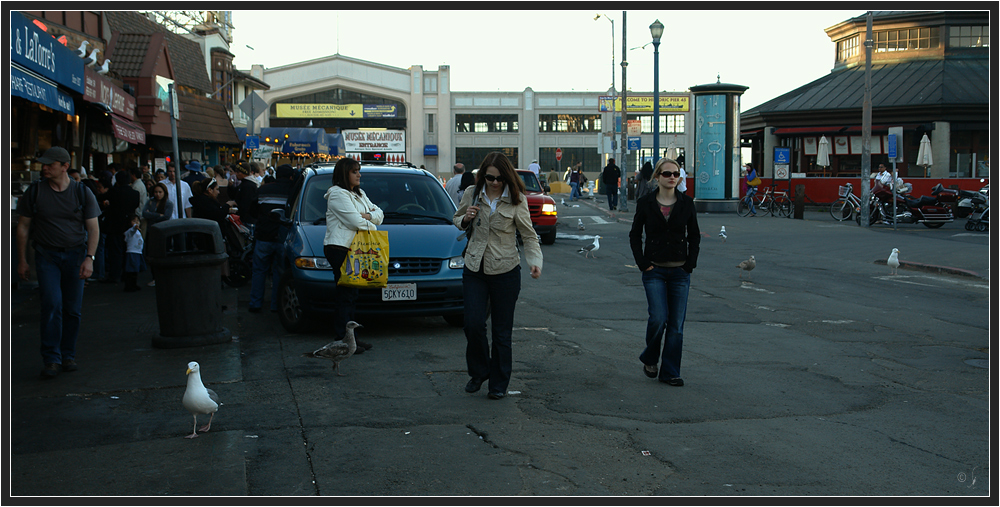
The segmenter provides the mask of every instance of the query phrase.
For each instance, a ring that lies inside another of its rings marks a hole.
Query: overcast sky
[[[527,86],[536,91],[592,91],[601,96],[612,84],[612,67],[616,88],[621,90],[622,32],[622,11],[600,10],[614,21],[614,25],[604,17],[593,20],[598,11],[474,10],[397,11],[355,10],[233,10],[233,47],[237,69],[248,70],[252,64],[276,67],[337,54],[399,68],[422,65],[425,70],[436,70],[439,65],[450,65],[452,91],[523,91]],[[652,40],[648,26],[657,19],[666,26],[659,49],[661,91],[683,91],[693,86],[720,81],[748,86],[741,105],[744,111],[828,74],[834,65],[835,47],[824,29],[866,12],[817,10],[726,10],[720,6],[720,11],[627,11],[627,43],[628,52],[627,85],[632,91],[651,93],[653,86],[653,45],[639,48]],[[796,2],[754,4],[763,6],[800,5]],[[351,5],[346,3],[309,3],[318,6]]]

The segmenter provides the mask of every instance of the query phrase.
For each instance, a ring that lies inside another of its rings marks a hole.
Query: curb
[[[900,261],[900,268],[905,268],[922,271],[944,274],[950,274],[980,279],[989,282],[989,278],[973,271],[957,268],[919,263],[906,261]],[[874,260],[874,264],[887,265],[887,260],[883,259]]]

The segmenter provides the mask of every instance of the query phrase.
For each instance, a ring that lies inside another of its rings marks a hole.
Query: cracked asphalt
[[[127,296],[106,285],[88,289],[79,370],[50,382],[37,381],[37,306],[30,293],[12,306],[12,495],[44,495],[603,496],[848,496],[989,496],[989,368],[990,328],[988,235],[965,235],[960,222],[937,229],[864,229],[809,211],[804,220],[712,214],[698,215],[704,235],[698,267],[693,273],[684,339],[683,388],[671,387],[644,377],[639,360],[647,315],[642,285],[627,243],[630,213],[614,216],[600,203],[582,202],[576,208],[560,206],[560,238],[543,249],[545,264],[540,280],[524,276],[515,319],[512,379],[506,400],[488,400],[485,393],[465,394],[464,333],[439,319],[358,318],[373,349],[344,362],[338,378],[329,363],[298,356],[332,339],[321,321],[309,334],[287,334],[274,313],[248,314],[248,289],[225,289],[227,324],[238,338],[231,343],[186,349],[152,350],[148,341],[156,329],[155,294],[150,290]],[[205,381],[224,400],[210,432],[186,441],[192,418],[180,405],[186,361],[199,360]],[[882,261],[895,246],[902,260],[981,274],[972,276],[903,267],[892,277]],[[575,251],[597,233],[603,237],[597,259],[585,259]],[[736,263],[754,254],[757,268],[741,281]],[[723,224],[729,236],[725,243],[715,235]],[[141,300],[146,316],[129,309]]]

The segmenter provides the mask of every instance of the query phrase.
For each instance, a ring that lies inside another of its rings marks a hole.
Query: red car
[[[526,170],[518,170],[517,172],[524,182],[527,200],[533,226],[540,239],[541,243],[548,245],[553,244],[556,238],[557,209],[554,199],[546,194],[536,175],[532,171]]]

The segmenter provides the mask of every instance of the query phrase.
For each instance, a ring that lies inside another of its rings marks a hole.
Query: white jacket
[[[329,188],[325,195],[327,200],[326,223],[326,233],[323,244],[339,246],[346,248],[350,246],[356,232],[361,229],[372,230],[377,230],[376,226],[382,223],[384,216],[383,211],[370,201],[364,191],[360,190],[361,196],[342,187],[334,185]],[[361,213],[370,213],[371,221],[362,218]]]

